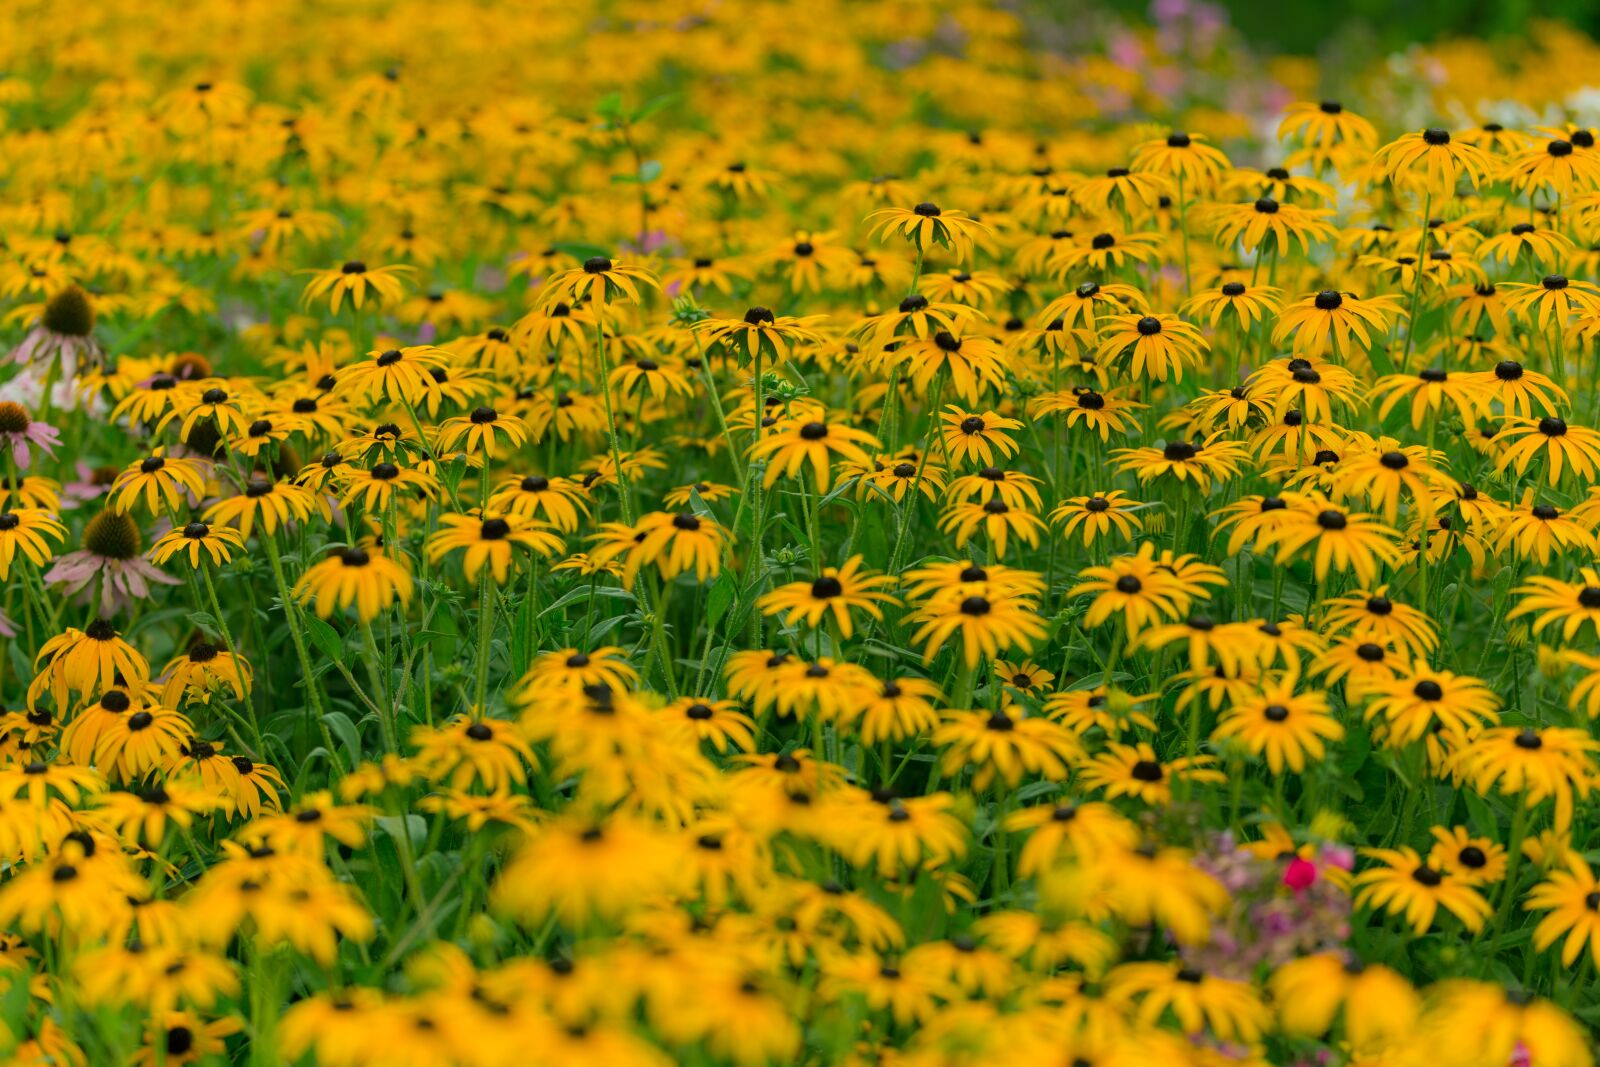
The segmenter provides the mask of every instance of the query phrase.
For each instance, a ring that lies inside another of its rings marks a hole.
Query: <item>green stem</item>
[[[345,768],[325,719],[326,714],[320,690],[306,646],[296,604],[291,595],[285,576],[275,534],[269,534],[261,540],[265,547],[279,596],[286,618],[286,624],[302,670],[303,682],[316,722],[337,777],[343,777]]]
[[[244,677],[237,649],[225,619],[218,595],[208,566],[203,564],[198,570],[202,577],[214,618],[232,662],[241,702],[249,699],[249,686]],[[256,749],[264,757],[266,751],[259,727],[253,715],[245,719],[254,741]]]
[[[476,700],[473,712],[474,717],[481,717],[486,711],[490,651],[494,610],[489,567],[483,566],[479,575],[479,624],[478,631]]]

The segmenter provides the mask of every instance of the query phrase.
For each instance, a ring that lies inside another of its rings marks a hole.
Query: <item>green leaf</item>
[[[653,98],[642,105],[633,115],[633,121],[641,122],[668,105],[676,102],[681,94],[675,93],[668,93]]]
[[[1371,741],[1368,732],[1362,729],[1348,731],[1342,745],[1337,762],[1341,777],[1345,779],[1353,779],[1356,773],[1366,761],[1371,752]]]
[[[586,582],[577,586],[540,612],[542,618],[572,603],[587,603],[590,588]],[[595,590],[596,599],[605,598],[635,600],[633,592],[616,587],[598,586]]]
[[[714,629],[737,597],[738,584],[731,571],[725,568],[719,575],[708,594],[706,608],[706,619],[708,627]]]
[[[334,711],[326,713],[323,717],[323,722],[328,726],[329,730],[347,749],[350,761],[355,764],[361,760],[361,744],[358,730],[348,716],[341,712]]]
[[[623,116],[624,110],[621,92],[613,92],[601,98],[595,105],[595,113],[603,118],[613,121]]]
[[[215,617],[208,612],[202,611],[187,612],[187,619],[193,627],[211,633],[220,633],[220,628]]]
[[[375,824],[398,843],[403,832],[408,839],[414,855],[427,839],[427,823],[423,816],[415,814],[409,814],[405,816],[380,816],[375,819]]]
[[[329,623],[312,615],[307,614],[302,617],[312,641],[323,654],[339,662],[344,662],[344,642],[342,637]]]
[[[637,178],[638,182],[647,184],[655,181],[661,177],[664,168],[660,160],[646,160],[640,167]]]
[[[1498,837],[1500,833],[1500,820],[1487,803],[1477,794],[1468,788],[1458,791],[1464,801],[1468,812],[1470,824],[1474,832]]]
[[[1376,374],[1382,376],[1395,373],[1394,365],[1386,348],[1379,346],[1375,346],[1369,353],[1369,359]]]

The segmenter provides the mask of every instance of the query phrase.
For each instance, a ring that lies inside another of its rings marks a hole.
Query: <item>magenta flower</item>
[[[1302,858],[1296,857],[1288,863],[1282,876],[1282,881],[1285,886],[1298,893],[1308,888],[1317,880],[1318,874],[1315,865],[1309,861]]]

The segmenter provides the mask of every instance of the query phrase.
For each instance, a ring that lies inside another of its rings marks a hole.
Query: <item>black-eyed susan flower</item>
[[[186,702],[207,703],[218,693],[231,692],[235,700],[248,699],[253,679],[252,667],[244,658],[205,639],[197,639],[182,653],[170,659],[161,672],[162,685],[159,701],[169,707],[182,707]]]
[[[1244,444],[1228,439],[1220,430],[1201,441],[1181,440],[1168,441],[1161,447],[1146,446],[1111,450],[1118,471],[1133,473],[1141,483],[1170,479],[1179,483],[1192,482],[1204,492],[1213,482],[1224,481],[1238,474],[1248,453]]]
[[[1521,599],[1507,614],[1508,619],[1534,615],[1533,631],[1536,636],[1549,627],[1559,624],[1562,642],[1571,642],[1586,623],[1600,633],[1600,574],[1593,566],[1579,569],[1577,581],[1568,581],[1549,575],[1532,575],[1514,591]]]
[[[411,738],[419,771],[432,782],[445,783],[452,789],[464,790],[477,786],[490,792],[503,793],[526,781],[528,767],[538,765],[535,755],[515,723],[468,716],[460,716],[438,728],[419,726]]]
[[[1504,179],[1515,190],[1527,196],[1537,192],[1547,192],[1560,200],[1571,200],[1575,195],[1594,190],[1600,182],[1600,157],[1590,152],[1578,152],[1571,141],[1561,137],[1554,137],[1536,143],[1506,161],[1502,172]]]
[[[352,307],[359,311],[369,299],[376,303],[391,303],[399,299],[404,291],[404,281],[415,269],[403,264],[370,267],[361,260],[349,260],[335,268],[319,271],[314,270],[303,272],[312,275],[302,294],[302,304],[307,307],[324,297],[328,297],[330,313],[337,314],[347,296]]]
[[[1122,963],[1107,976],[1107,995],[1113,1002],[1129,1004],[1139,1018],[1152,1023],[1170,1010],[1187,1033],[1196,1033],[1206,1029],[1222,1040],[1254,1041],[1270,1026],[1271,1013],[1259,992],[1248,982],[1211,974],[1176,961]]]
[[[1569,424],[1564,418],[1548,415],[1538,419],[1511,417],[1504,419],[1495,443],[1501,446],[1496,464],[1497,472],[1512,467],[1520,477],[1536,459],[1542,460],[1548,485],[1555,486],[1561,481],[1563,473],[1569,473],[1584,482],[1589,482],[1600,467],[1600,433],[1590,428]]]
[[[514,514],[531,519],[541,519],[567,535],[578,530],[582,518],[590,514],[589,507],[579,487],[570,478],[530,475],[521,477],[512,476],[503,481],[488,500],[490,510],[502,514]],[[669,506],[685,506],[669,501]]]
[[[1330,220],[1333,211],[1321,208],[1308,208],[1281,202],[1270,196],[1262,196],[1249,203],[1208,208],[1206,215],[1218,243],[1226,245],[1238,244],[1246,253],[1269,247],[1274,255],[1291,254],[1297,243],[1302,253],[1309,255],[1314,244],[1331,242],[1336,232]]]
[[[904,375],[915,389],[928,392],[937,384],[948,380],[962,400],[969,404],[977,404],[986,391],[999,388],[1003,380],[1003,352],[998,342],[982,335],[941,330],[928,337],[915,339],[885,351],[881,361]]]
[[[788,583],[762,595],[756,605],[767,615],[787,612],[786,623],[792,626],[802,621],[815,630],[829,617],[842,638],[849,639],[854,633],[852,610],[860,610],[881,622],[883,616],[882,605],[899,603],[896,598],[881,589],[894,583],[894,578],[865,570],[862,556],[856,554],[837,567],[824,567],[814,580]]]
[[[1470,931],[1477,932],[1492,913],[1492,908],[1486,899],[1468,883],[1433,868],[1412,848],[1404,846],[1397,849],[1366,849],[1365,853],[1379,863],[1356,875],[1356,906],[1386,911],[1401,917],[1418,934],[1424,933],[1432,926],[1439,908],[1444,907]]]
[[[1346,511],[1330,506],[1312,512],[1289,509],[1284,522],[1272,530],[1270,546],[1275,550],[1277,562],[1282,563],[1298,555],[1309,554],[1317,581],[1323,581],[1330,572],[1353,572],[1362,584],[1374,584],[1381,567],[1394,564],[1399,558],[1398,532],[1367,514]]]
[[[1401,974],[1381,964],[1368,964],[1340,952],[1321,952],[1287,962],[1275,970],[1269,982],[1281,1026],[1288,1033],[1313,1038],[1329,1032],[1339,1019],[1354,1049],[1373,1050],[1395,1042],[1414,1032],[1422,1003],[1421,997]]]
[[[150,704],[113,719],[101,735],[95,751],[95,762],[104,766],[118,779],[125,782],[136,782],[165,767],[175,758],[194,731],[193,723],[181,713],[157,704]]]
[[[1030,695],[1038,695],[1048,690],[1056,675],[1028,659],[1016,664],[1006,660],[996,660],[992,667],[995,681]]]
[[[1014,787],[1025,774],[1039,776],[1051,781],[1065,780],[1072,763],[1082,755],[1078,739],[1050,720],[1002,711],[992,712],[951,710],[943,713],[943,723],[933,734],[933,742],[944,750],[940,762],[941,772],[947,779],[970,767],[974,773],[974,788],[982,790],[997,780]]]
[[[248,538],[258,522],[266,536],[271,537],[282,527],[293,521],[304,521],[310,516],[314,501],[306,489],[288,482],[277,481],[258,475],[247,480],[240,492],[208,507],[204,513],[204,521],[209,524],[235,527],[242,537]]]
[[[1421,131],[1410,132],[1377,150],[1372,159],[1373,169],[1397,186],[1417,189],[1429,196],[1445,197],[1453,193],[1458,183],[1464,180],[1475,187],[1491,176],[1492,162],[1482,150],[1460,139],[1453,139],[1449,130],[1431,127]]]
[[[1437,627],[1427,614],[1415,607],[1392,599],[1385,584],[1370,592],[1357,591],[1324,601],[1322,624],[1325,633],[1343,635],[1359,641],[1371,640],[1395,649],[1407,657],[1426,660],[1438,643]]]
[[[901,741],[931,732],[940,723],[936,704],[942,699],[939,685],[927,679],[903,676],[884,681],[876,693],[868,693],[860,706],[853,724],[864,745],[873,746],[886,741],[892,742]]]
[[[752,446],[750,454],[753,459],[769,460],[763,484],[771,487],[780,476],[801,476],[802,469],[809,465],[813,472],[813,480],[818,492],[826,493],[832,482],[832,461],[837,457],[847,462],[869,464],[870,458],[867,449],[877,447],[878,441],[868,433],[837,422],[795,419],[786,422]]]
[[[346,607],[354,607],[360,621],[366,624],[397,602],[402,606],[409,601],[414,589],[413,578],[402,565],[377,548],[349,547],[335,550],[323,559],[307,568],[293,587],[293,594],[301,603],[313,605],[318,616],[325,619]]]
[[[1475,253],[1480,262],[1498,261],[1510,268],[1526,259],[1537,265],[1559,270],[1564,262],[1574,251],[1573,241],[1558,230],[1538,228],[1527,221],[1513,225],[1507,232],[1490,236],[1479,245]],[[1491,283],[1485,296],[1495,296],[1495,288]],[[1497,331],[1503,335],[1510,332],[1495,322]]]
[[[550,690],[580,690],[588,686],[602,686],[622,693],[635,687],[639,677],[637,669],[628,661],[624,649],[616,646],[600,646],[586,652],[575,647],[541,652],[519,681],[517,689],[520,696],[531,697]]]
[[[243,538],[239,532],[224,526],[212,526],[203,522],[195,521],[169,531],[154,543],[147,554],[153,562],[164,565],[177,555],[186,555],[191,568],[199,568],[202,564],[202,552],[214,566],[220,566],[230,560],[234,551],[243,549]]]
[[[1015,455],[1019,448],[1006,432],[1022,429],[1023,424],[1018,420],[1006,418],[993,411],[969,412],[951,404],[946,410],[940,413],[942,444],[954,460],[960,462],[971,460],[988,466],[995,464],[997,451],[1001,459]]]
[[[1142,142],[1133,148],[1132,170],[1159,172],[1194,191],[1202,191],[1230,166],[1227,156],[1209,143],[1206,136],[1194,132],[1174,131],[1165,137]]]
[[[1136,379],[1181,381],[1185,370],[1199,366],[1210,347],[1196,327],[1172,315],[1147,315],[1129,314],[1107,316],[1105,329],[1096,354],[1100,361],[1127,360],[1129,374]]]
[[[1548,335],[1553,327],[1563,327],[1574,314],[1589,316],[1600,315],[1600,288],[1589,282],[1574,281],[1562,274],[1548,274],[1536,283],[1502,282],[1499,287],[1504,291],[1506,308],[1511,315],[1525,319],[1542,334]]]
[[[1278,317],[1270,338],[1276,344],[1291,343],[1293,351],[1298,355],[1315,356],[1330,352],[1339,358],[1348,360],[1352,354],[1363,354],[1371,350],[1377,340],[1386,336],[1395,320],[1403,311],[1397,298],[1384,294],[1363,299],[1350,292],[1326,289],[1289,304]]]
[[[947,248],[959,263],[972,258],[974,236],[986,232],[986,227],[962,211],[943,209],[931,202],[924,201],[911,208],[887,208],[869,215],[867,221],[872,224],[872,233],[882,239],[900,236],[914,245],[921,257],[932,247]]]
[[[1004,556],[1010,539],[1015,537],[1031,547],[1037,544],[1046,525],[1036,515],[1022,507],[1013,507],[997,496],[983,503],[975,501],[956,502],[946,508],[939,518],[940,529],[954,536],[956,548],[961,550],[981,529],[996,558]]]
[[[924,662],[930,662],[952,637],[961,640],[963,662],[975,668],[980,658],[996,659],[1015,649],[1030,650],[1046,631],[1044,623],[1033,610],[1033,604],[1011,589],[980,579],[950,587],[927,600],[912,617],[919,624],[912,641],[924,647]]]
[[[1183,314],[1205,321],[1215,330],[1226,323],[1243,333],[1251,331],[1257,323],[1274,319],[1282,308],[1282,291],[1270,286],[1251,287],[1242,282],[1232,281],[1199,293],[1187,300],[1180,309]]]
[[[1587,946],[1593,959],[1600,960],[1600,886],[1588,862],[1577,855],[1566,860],[1565,869],[1555,869],[1528,893],[1524,906],[1529,910],[1548,912],[1540,920],[1534,931],[1534,945],[1540,952],[1564,938],[1561,953],[1562,966],[1572,967]]]
[[[1080,802],[1063,796],[1055,802],[1032,806],[1008,814],[1005,827],[1011,831],[1030,832],[1018,859],[1018,871],[1025,878],[1056,866],[1064,857],[1137,847],[1138,841],[1137,826],[1109,804],[1092,801]]]
[[[1509,509],[1500,521],[1495,539],[1495,551],[1509,552],[1518,558],[1535,560],[1543,567],[1552,557],[1577,551],[1591,553],[1596,550],[1597,541],[1590,517],[1576,509],[1569,513],[1550,503],[1533,503],[1533,494],[1529,490],[1518,505]]]
[[[1478,678],[1430,668],[1424,663],[1414,661],[1407,669],[1397,672],[1393,680],[1385,682],[1374,681],[1373,688],[1366,691],[1371,698],[1362,716],[1367,722],[1380,721],[1387,727],[1389,743],[1396,747],[1410,744],[1437,727],[1463,737],[1484,724],[1498,721],[1499,699],[1489,687]]]
[[[509,577],[514,551],[520,548],[548,559],[563,549],[563,543],[552,527],[540,521],[513,514],[499,515],[491,513],[484,515],[447,514],[440,516],[441,529],[429,537],[426,547],[427,557],[435,564],[457,550],[463,550],[463,571],[468,582],[475,582],[486,565],[495,585],[504,585]]]
[[[1309,146],[1324,149],[1343,148],[1355,152],[1370,151],[1378,145],[1377,131],[1370,121],[1351,111],[1338,101],[1325,100],[1318,102],[1296,102],[1284,108],[1284,116],[1275,132],[1280,139],[1293,138]]]
[[[1050,512],[1049,519],[1052,524],[1059,525],[1061,536],[1066,539],[1080,538],[1086,547],[1092,547],[1097,538],[1109,538],[1114,530],[1117,536],[1126,539],[1136,536],[1143,528],[1143,522],[1137,512],[1143,505],[1120,490],[1110,490],[1100,494],[1068,498]]]
[[[1308,763],[1320,761],[1326,753],[1326,741],[1342,739],[1345,728],[1334,715],[1326,695],[1311,688],[1297,692],[1298,679],[1292,671],[1283,677],[1267,683],[1258,695],[1232,706],[1224,712],[1212,734],[1213,741],[1236,741],[1254,756],[1264,757],[1272,774],[1280,774],[1287,770],[1300,774]]]
[[[62,542],[68,530],[51,513],[37,508],[20,507],[12,510],[0,511],[0,578],[9,580],[13,566],[19,556],[37,567],[42,567],[55,553],[49,541]]]
[[[1093,688],[1072,690],[1052,694],[1044,701],[1043,712],[1080,736],[1096,727],[1114,740],[1135,729],[1156,730],[1155,722],[1143,707],[1149,702],[1149,696],[1139,696],[1115,689],[1098,686]]]
[[[1041,394],[1030,402],[1029,413],[1035,420],[1052,415],[1063,416],[1069,430],[1080,425],[1099,436],[1102,441],[1108,441],[1112,433],[1126,434],[1138,426],[1134,413],[1146,405],[1114,393],[1102,393],[1088,387],[1076,387],[1065,391]]]
[[[1550,726],[1538,730],[1532,727],[1492,726],[1471,737],[1461,749],[1457,768],[1479,793],[1487,793],[1494,787],[1507,796],[1519,797],[1529,809],[1553,798],[1556,830],[1565,832],[1571,825],[1575,800],[1586,798],[1591,790],[1600,745],[1584,729]]]
[[[1507,854],[1503,846],[1484,836],[1475,836],[1464,826],[1447,827],[1436,826],[1430,829],[1435,843],[1428,855],[1428,862],[1437,869],[1475,885],[1491,885],[1504,879],[1507,867]]]
[[[214,448],[218,437],[243,433],[248,429],[249,422],[241,406],[241,398],[218,379],[203,379],[197,382],[181,384],[175,394],[172,406],[156,424],[156,432],[161,432],[174,423],[179,424],[179,436],[186,443],[199,444],[203,438],[196,436],[197,432],[214,434],[205,450]]]
[[[580,267],[555,274],[542,285],[541,302],[547,306],[561,301],[571,305],[586,301],[597,310],[619,301],[635,304],[642,302],[643,290],[659,289],[659,282],[648,270],[634,265],[619,263],[606,256],[594,256],[585,260]]]
[[[755,721],[732,700],[704,700],[694,697],[683,697],[662,709],[661,715],[678,731],[708,745],[718,753],[725,753],[733,749],[751,752],[757,750]]]
[[[343,465],[338,487],[340,503],[347,507],[354,505],[359,506],[374,514],[385,514],[397,499],[412,497],[432,499],[440,494],[441,488],[437,479],[423,470],[413,467],[403,467],[386,459],[362,468],[351,465]]]
[[[721,570],[725,532],[714,520],[684,512],[653,512],[640,518],[624,563],[623,583],[630,586],[640,567],[652,563],[665,581],[692,569],[700,582],[717,575]]]
[[[1215,757],[1207,756],[1183,757],[1163,764],[1149,743],[1141,741],[1133,744],[1112,742],[1101,752],[1083,761],[1080,771],[1082,783],[1088,788],[1103,791],[1108,799],[1131,797],[1153,805],[1163,806],[1171,803],[1174,779],[1203,784],[1215,784],[1226,780],[1226,775],[1210,767]]]
[[[1078,182],[1072,190],[1073,198],[1090,214],[1099,217],[1111,216],[1121,212],[1144,215],[1157,206],[1162,196],[1169,194],[1173,187],[1163,174],[1154,170],[1135,171],[1122,167],[1106,169],[1103,174]]]
[[[449,354],[428,344],[370,351],[366,359],[347,365],[337,373],[337,388],[341,394],[371,403],[383,398],[399,401],[413,406],[420,405],[434,384],[430,371],[446,366]]]
[[[494,884],[492,903],[496,910],[522,923],[542,924],[551,913],[576,924],[592,917],[620,917],[678,882],[684,872],[679,858],[682,847],[671,835],[643,820],[618,815],[600,822],[572,816],[541,827],[513,857]]]

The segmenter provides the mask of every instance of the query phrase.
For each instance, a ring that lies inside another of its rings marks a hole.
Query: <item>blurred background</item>
[[[1214,0],[1233,28],[1250,44],[1260,49],[1322,58],[1369,57],[1451,37],[1475,37],[1488,40],[1520,38],[1532,19],[1560,20],[1592,36],[1600,32],[1600,0],[1384,0],[1345,0],[1327,5],[1306,0]],[[1161,8],[1193,8],[1195,4],[1135,0],[1106,0],[1111,9],[1124,17],[1161,19]]]

